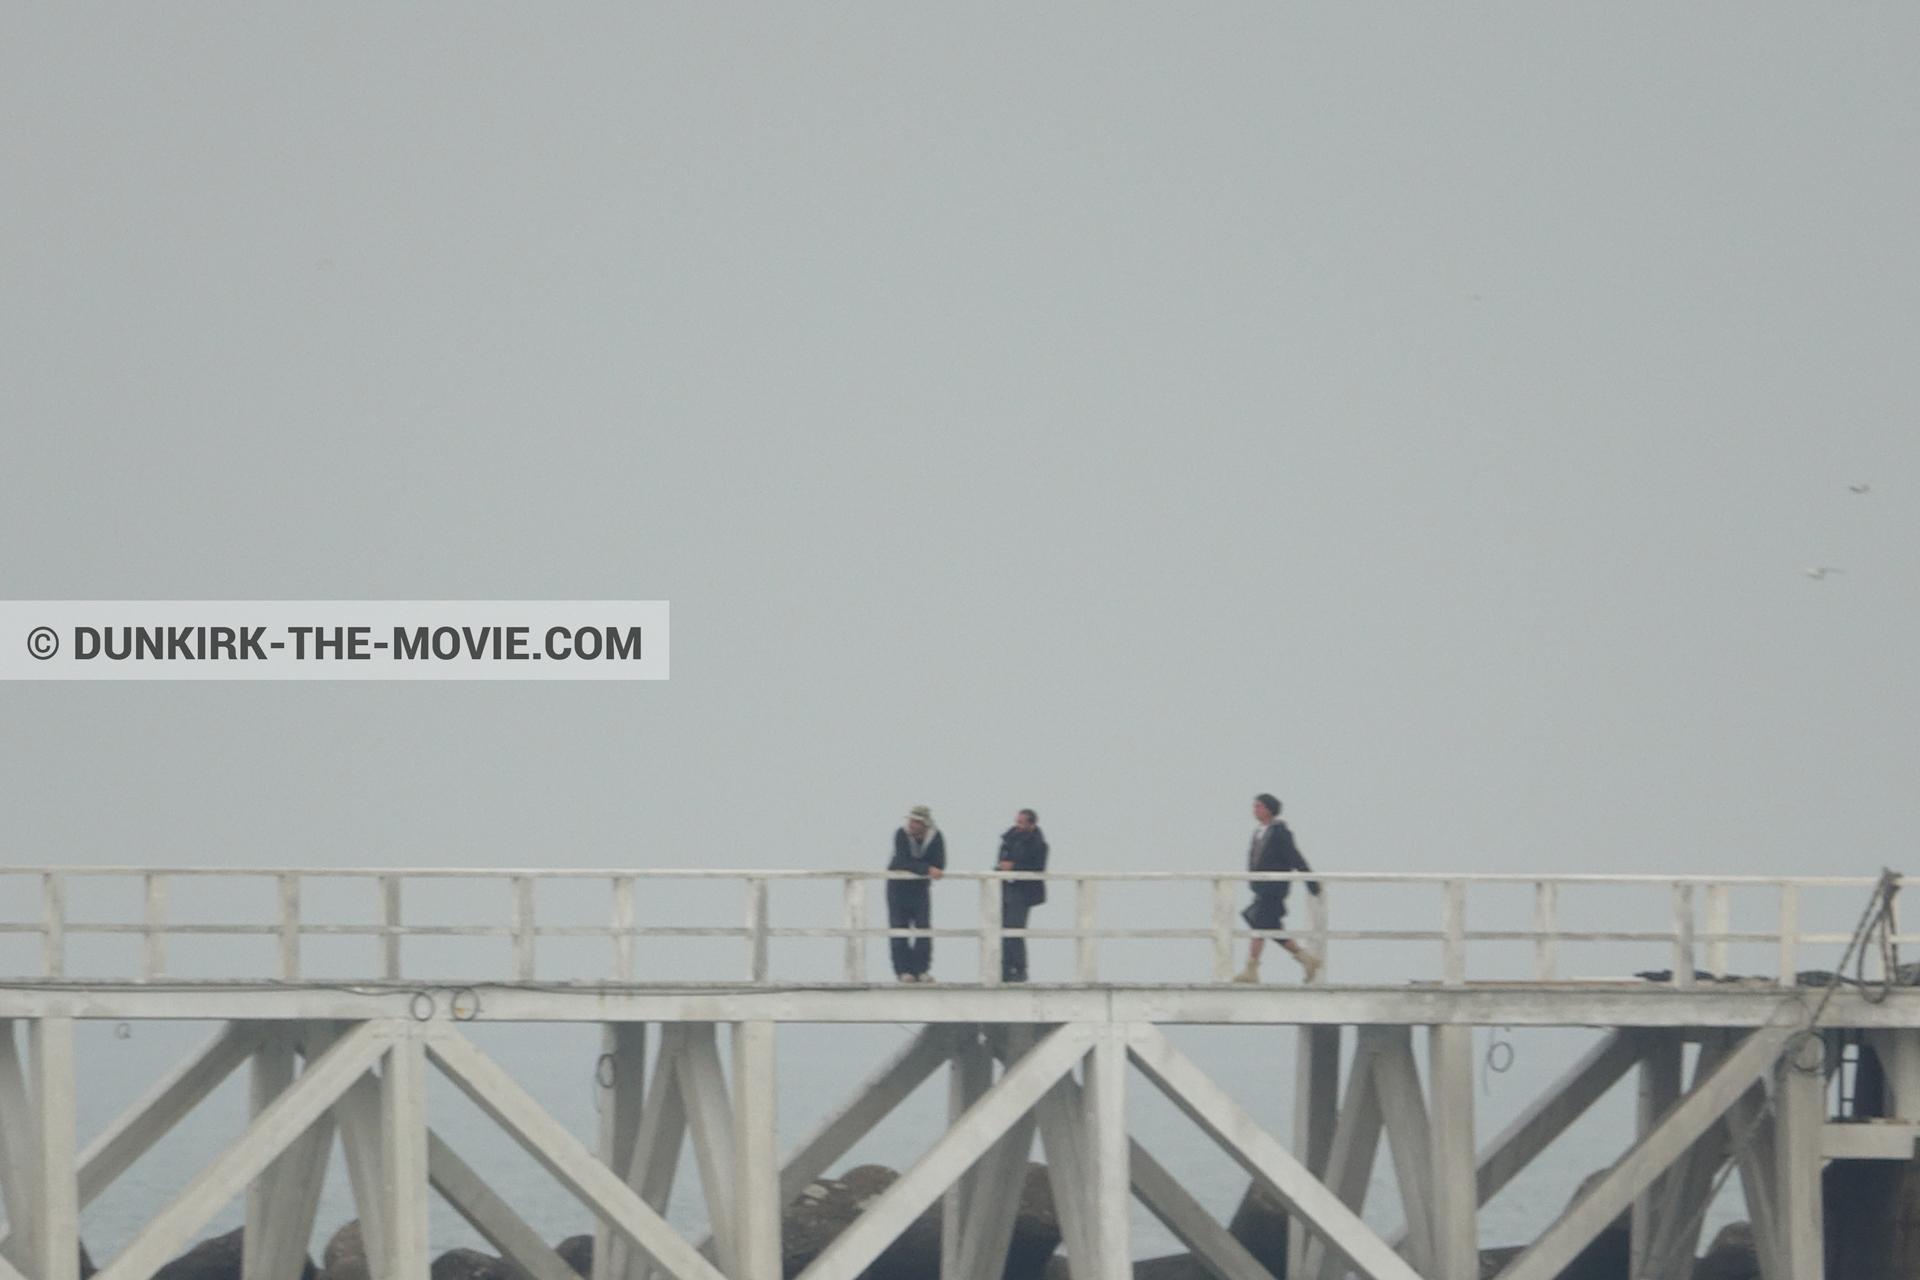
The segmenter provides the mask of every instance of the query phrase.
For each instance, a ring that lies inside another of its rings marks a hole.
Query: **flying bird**
[[[1852,484],[1848,486],[1852,493],[1864,495],[1870,491],[1872,485],[1863,483],[1861,484]]]
[[[1840,575],[1845,573],[1844,569],[1836,567],[1818,567],[1805,570],[1806,576],[1816,580],[1823,580],[1832,575]]]

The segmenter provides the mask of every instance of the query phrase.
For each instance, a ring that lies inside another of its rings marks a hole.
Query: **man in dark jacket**
[[[890,929],[931,929],[929,880],[940,878],[947,862],[943,836],[934,826],[928,806],[913,806],[904,826],[895,832],[889,871],[910,873],[918,879],[889,879],[885,885]],[[891,961],[898,980],[904,982],[931,982],[932,938],[891,937]]]
[[[1287,825],[1279,820],[1281,802],[1270,793],[1262,793],[1253,800],[1252,813],[1259,825],[1254,832],[1248,851],[1248,869],[1252,872],[1307,872],[1312,870],[1298,848]],[[1252,884],[1254,900],[1241,914],[1252,930],[1277,930],[1282,927],[1290,881],[1259,881]],[[1278,941],[1303,966],[1306,981],[1311,982],[1321,967],[1321,960],[1289,937]],[[1232,980],[1238,983],[1259,982],[1258,967],[1266,939],[1256,936],[1251,942],[1247,967]],[[1317,895],[1321,889],[1317,882],[1307,881],[1307,888]]]
[[[999,871],[1045,872],[1049,847],[1037,825],[1037,816],[1032,809],[1022,809],[1016,817],[1013,827],[1004,833],[997,863]],[[1025,929],[1030,908],[1046,901],[1046,883],[1039,879],[1016,879],[1002,882],[1002,928],[1007,929]],[[1027,950],[1025,937],[1002,938],[1001,955],[1002,980],[1008,982],[1027,982]]]

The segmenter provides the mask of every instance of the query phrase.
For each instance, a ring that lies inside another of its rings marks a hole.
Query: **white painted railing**
[[[1486,978],[1470,960],[1495,945],[1530,948],[1531,965],[1502,971],[1503,980],[1549,982],[1625,976],[1617,967],[1594,973],[1568,973],[1561,948],[1575,944],[1629,944],[1663,959],[1672,987],[1693,987],[1697,971],[1727,976],[1732,946],[1760,946],[1772,954],[1763,976],[1790,986],[1821,949],[1845,946],[1855,917],[1878,881],[1873,877],[1708,877],[1704,876],[1344,873],[1285,874],[1134,872],[1024,874],[952,871],[933,887],[937,915],[951,911],[959,881],[977,890],[977,922],[963,928],[890,929],[870,919],[885,912],[874,882],[913,878],[886,872],[648,869],[296,868],[0,867],[0,904],[8,887],[39,881],[38,918],[0,920],[0,935],[38,935],[38,965],[0,958],[0,982],[81,979],[153,982],[178,978],[168,970],[169,940],[202,937],[270,939],[278,957],[269,972],[224,972],[224,980],[314,981],[303,964],[308,939],[368,938],[375,962],[324,980],[405,981],[419,977],[405,964],[408,940],[505,938],[511,955],[504,972],[472,972],[470,982],[538,981],[541,939],[606,939],[611,959],[596,979],[625,983],[661,980],[636,960],[636,944],[653,940],[738,939],[745,963],[731,973],[704,973],[703,980],[760,984],[821,981],[821,974],[776,971],[771,944],[792,939],[841,940],[843,949],[836,981],[867,983],[871,942],[900,937],[973,940],[978,946],[978,982],[998,986],[1002,937],[1070,941],[1072,982],[1099,982],[1104,944],[1180,941],[1209,943],[1212,960],[1205,973],[1167,968],[1155,980],[1184,983],[1229,980],[1240,944],[1256,936],[1290,938],[1334,963],[1380,944],[1436,944],[1439,962],[1392,978],[1458,985]],[[1210,907],[1204,917],[1153,927],[1125,927],[1102,915],[1102,889],[1125,885],[1173,891],[1187,885],[1206,888]],[[641,923],[641,885],[652,903],[686,882],[724,882],[740,889],[738,925]],[[271,919],[197,922],[174,917],[174,894],[213,881],[269,886],[275,907]],[[408,920],[405,906],[413,897],[455,881],[506,887],[504,918],[448,924]],[[1623,888],[1655,892],[1671,904],[1657,919],[1628,919],[1621,928],[1572,928],[1561,922],[1568,903],[1598,891]],[[1256,934],[1238,916],[1250,880],[1310,880],[1325,887],[1319,896],[1297,887],[1288,901],[1301,922],[1284,931]],[[839,882],[838,921],[776,925],[777,893],[820,882]],[[1055,897],[1032,928],[1003,931],[998,903],[1004,880],[1045,878]],[[1532,888],[1529,928],[1469,928],[1471,897]],[[137,886],[140,919],[101,919],[69,909],[76,886]],[[565,923],[539,916],[540,888],[598,886],[597,923]],[[354,923],[321,919],[303,905],[320,885],[361,885],[372,918]],[[1433,913],[1414,911],[1413,927],[1350,927],[1391,917],[1368,903],[1369,890],[1391,889],[1431,893]],[[82,939],[136,936],[141,947],[138,971],[114,972],[72,961],[93,951]],[[1734,929],[1730,904],[1736,892],[1771,903],[1763,928]],[[1803,919],[1803,900],[1813,890],[1838,891],[1845,918],[1829,910],[1816,928]],[[1044,927],[1063,913],[1063,889],[1071,889],[1071,925]],[[1337,896],[1346,915],[1335,928],[1331,906]],[[1879,977],[1887,957],[1878,956],[1868,974]],[[1920,940],[1895,934],[1893,946]]]

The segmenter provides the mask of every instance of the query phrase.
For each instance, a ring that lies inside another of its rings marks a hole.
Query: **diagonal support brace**
[[[801,1280],[853,1280],[951,1184],[1029,1113],[1050,1088],[1083,1057],[1092,1042],[1091,1030],[1076,1023],[1060,1026],[1011,1066],[903,1176],[890,1185],[875,1202],[801,1273]]]
[[[1716,1070],[1668,1111],[1665,1118],[1633,1146],[1618,1162],[1500,1274],[1497,1280],[1553,1280],[1601,1232],[1735,1103],[1761,1074],[1769,1070],[1797,1028],[1776,1026],[1753,1031]]]
[[[1265,1131],[1218,1085],[1173,1046],[1161,1031],[1147,1023],[1129,1027],[1129,1050],[1134,1062],[1170,1100],[1213,1137],[1250,1175],[1268,1182],[1294,1216],[1306,1222],[1333,1250],[1369,1280],[1419,1280],[1418,1274],[1281,1144]]]

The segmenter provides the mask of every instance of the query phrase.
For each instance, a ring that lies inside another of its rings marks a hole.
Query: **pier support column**
[[[948,1106],[950,1128],[985,1093],[992,1083],[992,1059],[990,1051],[981,1041],[979,1027],[968,1024],[956,1028],[956,1045],[950,1067]],[[960,1176],[945,1193],[942,1208],[941,1280],[958,1280],[962,1234],[971,1212],[973,1195],[979,1179],[979,1169],[971,1168]]]
[[[736,1280],[782,1280],[780,1166],[777,1130],[775,1027],[771,1021],[747,1021],[733,1024],[734,1131],[737,1144],[735,1167],[737,1181]]]
[[[687,1023],[679,1070],[682,1095],[686,1103],[689,1132],[713,1231],[714,1259],[720,1270],[731,1277],[739,1275],[737,1228],[739,1221],[739,1186],[736,1153],[735,1122],[728,1084],[719,1054],[715,1023]]]
[[[331,1111],[320,1118],[248,1185],[241,1280],[281,1280],[298,1274],[309,1249],[335,1130]],[[303,1023],[280,1024],[253,1052],[250,1109],[255,1119],[294,1082],[297,1042],[304,1038],[305,1057],[310,1064],[331,1041],[330,1028],[316,1030]]]
[[[1873,1048],[1881,1063],[1893,1099],[1888,1114],[1901,1120],[1920,1121],[1920,1030],[1908,1028],[1872,1029],[1863,1033],[1863,1041]]]
[[[1436,1234],[1432,1128],[1413,1050],[1410,1025],[1372,1026],[1364,1032],[1374,1048],[1372,1073],[1408,1227],[1402,1253],[1416,1270],[1429,1275],[1446,1274],[1436,1269],[1434,1249]]]
[[[9,1234],[0,1248],[0,1255],[30,1278],[38,1264],[37,1227],[39,1223],[35,1110],[29,1096],[27,1072],[18,1047],[14,1020],[0,1020],[0,1197],[4,1198]]]
[[[333,1108],[365,1252],[375,1280],[390,1280],[384,1273],[388,1251],[389,1200],[386,1194],[385,1159],[382,1140],[381,1083],[370,1070],[343,1093]],[[309,1034],[309,1049],[316,1056],[354,1024],[339,1024],[314,1028]]]
[[[603,1023],[601,1055],[596,1066],[596,1090],[599,1113],[598,1155],[603,1162],[625,1180],[633,1164],[633,1157],[638,1138],[645,1087],[647,1024],[635,1022]],[[604,1218],[595,1218],[592,1280],[616,1280],[616,1253],[625,1253],[616,1235]]]
[[[640,1115],[640,1124],[627,1170],[621,1171],[627,1184],[655,1212],[664,1214],[669,1206],[688,1125],[686,1099],[680,1083],[681,1067],[687,1037],[682,1024],[662,1023],[660,1045]],[[650,1256],[617,1234],[613,1241],[607,1280],[643,1280],[650,1274],[658,1274]]]
[[[383,1159],[388,1211],[386,1280],[428,1280],[431,1261],[428,1216],[429,1192],[429,1148],[426,1109],[426,1060],[424,1040],[410,1033],[395,1040],[386,1055],[380,1090]]]
[[[1037,1121],[1030,1109],[1013,1123],[978,1160],[960,1238],[956,1274],[943,1280],[995,1280],[1003,1271],[1020,1208]],[[1003,1080],[1036,1045],[1038,1029],[1028,1024],[1009,1024],[990,1029],[1002,1036]]]
[[[1637,1138],[1651,1134],[1682,1094],[1683,1043],[1678,1032],[1666,1030],[1643,1030],[1637,1109]],[[1668,1177],[1662,1173],[1634,1200],[1630,1214],[1630,1276],[1646,1275],[1667,1204]]]
[[[295,1070],[295,1050],[283,1027],[279,1027],[256,1047],[252,1055],[249,1076],[249,1117],[254,1120],[293,1082]],[[249,1184],[246,1195],[242,1274],[243,1280],[271,1280],[263,1267],[261,1249],[282,1163],[276,1160]]]
[[[1090,1134],[1094,1121],[1090,1112],[1091,1096],[1069,1075],[1054,1085],[1035,1110],[1054,1207],[1072,1280],[1100,1280],[1097,1211],[1094,1201],[1099,1185],[1093,1171],[1096,1158]]]
[[[73,1020],[69,1017],[41,1017],[30,1022],[37,1175],[40,1187],[35,1280],[78,1280],[78,1213]]]
[[[1098,1274],[1102,1280],[1132,1280],[1130,1146],[1126,1094],[1128,1064],[1123,1027],[1110,1023],[1099,1028],[1085,1063],[1085,1129],[1091,1161],[1092,1222]]]
[[[1731,1152],[1728,1123],[1724,1118],[1703,1134],[1664,1176],[1665,1193],[1663,1210],[1644,1274],[1649,1280],[1689,1280],[1703,1224],[1715,1183]],[[1733,1039],[1722,1032],[1708,1029],[1703,1034],[1693,1074],[1693,1088],[1700,1088],[1725,1059]]]
[[[1374,1071],[1378,1040],[1367,1027],[1356,1028],[1355,1046],[1327,1165],[1321,1179],[1340,1202],[1357,1215],[1363,1211],[1385,1121]],[[1288,1275],[1306,1280],[1339,1280],[1333,1273],[1344,1265],[1344,1260],[1326,1248],[1325,1241],[1309,1233],[1301,1219],[1292,1219]],[[1296,1266],[1291,1260],[1294,1232],[1298,1231],[1301,1262]]]
[[[1430,1104],[1428,1109],[1432,1160],[1431,1182],[1434,1276],[1439,1280],[1479,1280],[1473,1080],[1473,1029],[1469,1026],[1434,1026],[1429,1029]]]
[[[1294,1154],[1313,1175],[1326,1180],[1339,1113],[1339,1072],[1343,1027],[1337,1026],[1300,1026],[1297,1030],[1295,1096],[1293,1132]],[[1290,1219],[1288,1235],[1288,1270],[1291,1275],[1302,1275],[1310,1236],[1301,1219]]]
[[[1774,1090],[1776,1121],[1774,1135],[1775,1213],[1779,1235],[1779,1255],[1791,1280],[1824,1280],[1821,1136],[1826,1117],[1825,1042],[1812,1034],[1790,1041],[1775,1069]]]

